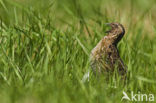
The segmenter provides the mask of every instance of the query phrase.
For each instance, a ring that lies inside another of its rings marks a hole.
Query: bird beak
[[[110,26],[111,26],[111,23],[104,23],[105,25]],[[107,31],[104,33],[109,33],[111,30]]]
[[[109,25],[109,27],[111,23],[105,23],[105,25]]]

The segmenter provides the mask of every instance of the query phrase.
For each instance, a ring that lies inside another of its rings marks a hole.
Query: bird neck
[[[124,34],[124,32],[120,33],[112,32],[114,33],[109,33],[108,35],[111,41],[111,43],[117,45],[118,43],[122,38]]]

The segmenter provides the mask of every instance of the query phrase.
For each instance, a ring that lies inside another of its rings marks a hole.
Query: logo
[[[125,100],[134,101],[154,101],[154,94],[143,94],[139,92],[136,94],[132,91],[131,92],[131,96],[128,96],[126,92],[123,91],[123,96],[121,100],[122,102],[125,98]]]

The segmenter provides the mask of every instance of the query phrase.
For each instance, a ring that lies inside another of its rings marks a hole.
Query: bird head
[[[105,32],[109,34],[108,35],[111,39],[112,37],[113,42],[116,44],[120,41],[125,33],[125,29],[124,29],[123,25],[122,25],[119,23],[107,23],[105,24],[111,26],[111,30]]]

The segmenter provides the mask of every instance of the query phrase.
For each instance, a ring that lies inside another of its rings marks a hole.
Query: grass
[[[129,96],[132,92],[137,93],[156,94],[156,80],[155,82],[156,74],[156,38],[155,40],[156,32],[156,23],[155,9],[156,2],[153,0],[148,1],[144,0],[131,0],[127,1],[121,0],[102,0],[98,1],[84,0],[57,0],[53,1],[47,0],[33,0],[29,1],[25,0],[0,0],[0,76],[0,103],[79,103],[120,103],[123,95],[122,92],[125,91]],[[125,85],[118,75],[116,80],[114,76],[109,77],[109,81],[106,81],[104,75],[98,78],[91,74],[89,82],[82,83],[83,75],[90,69],[89,62],[89,55],[91,50],[105,34],[105,30],[107,29],[104,24],[108,22],[120,22],[126,27],[126,33],[123,39],[118,46],[120,54],[128,69],[128,76],[129,78]],[[125,100],[123,103],[130,102]]]

